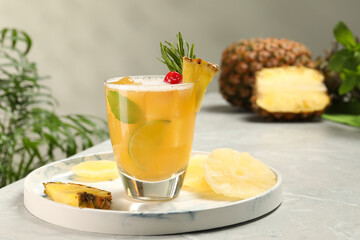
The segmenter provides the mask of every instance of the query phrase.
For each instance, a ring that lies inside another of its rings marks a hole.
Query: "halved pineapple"
[[[223,148],[221,149],[215,149],[205,161],[205,179],[214,192],[229,197],[244,199],[258,195],[270,189],[277,181],[276,176],[272,170],[264,163],[254,158],[248,153],[240,153],[228,148]]]
[[[213,78],[219,71],[219,66],[215,64],[207,62],[201,59],[191,59],[185,56],[183,59],[183,82],[186,83],[195,82],[195,93],[196,101],[195,110],[196,112],[200,111],[201,105],[208,85]]]
[[[110,209],[112,198],[111,192],[79,184],[71,183],[51,182],[43,183],[45,188],[44,193],[48,195],[54,201],[72,206],[83,208]]]
[[[326,87],[324,83],[324,76],[319,72],[313,69],[305,67],[289,66],[290,67],[269,68],[265,68],[256,73],[256,81],[252,101],[254,111],[264,118],[272,120],[287,120],[308,119],[315,116],[319,116],[330,102]]]

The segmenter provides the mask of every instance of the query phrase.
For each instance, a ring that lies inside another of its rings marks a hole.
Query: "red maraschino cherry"
[[[169,72],[166,76],[165,75],[164,82],[166,82],[170,84],[178,84],[182,82],[182,75],[180,73],[173,71]]]

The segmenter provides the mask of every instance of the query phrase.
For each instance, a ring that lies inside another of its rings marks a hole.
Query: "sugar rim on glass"
[[[104,85],[112,89],[131,91],[163,91],[182,90],[189,89],[193,87],[194,83],[186,83],[174,84],[170,84],[163,82],[163,80],[165,76],[163,75],[140,75],[136,76],[127,76],[134,80],[135,83],[142,83],[142,85],[138,85],[126,84],[122,85],[116,84],[111,83],[119,80],[124,77],[117,77],[108,79],[104,81]]]

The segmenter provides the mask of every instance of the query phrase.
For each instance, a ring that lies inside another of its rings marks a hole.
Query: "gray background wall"
[[[314,57],[322,53],[323,49],[328,47],[333,39],[332,28],[339,20],[343,20],[356,34],[360,36],[360,1],[352,0],[300,0],[249,0],[229,1],[199,0],[166,1],[156,0],[148,1],[128,0],[0,0],[0,28],[11,27],[23,29],[33,38],[34,44],[29,58],[37,62],[41,74],[51,76],[47,83],[60,104],[57,111],[62,114],[75,113],[90,114],[105,117],[105,105],[103,89],[103,80],[116,76],[147,74],[166,74],[167,68],[155,58],[160,56],[159,42],[165,40],[176,41],[176,32],[181,31],[186,41],[195,43],[197,56],[209,61],[220,63],[221,55],[224,48],[233,42],[242,38],[265,37],[276,37],[293,39],[302,42],[312,50]],[[218,91],[217,78],[210,84],[209,91]]]

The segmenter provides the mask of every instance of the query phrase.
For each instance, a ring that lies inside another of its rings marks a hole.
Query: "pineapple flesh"
[[[191,59],[187,57],[183,57],[183,82],[186,83],[195,82],[195,96],[196,100],[195,111],[199,112],[201,107],[204,96],[208,85],[213,78],[219,71],[218,65],[211,63],[209,63],[201,59]]]
[[[85,208],[108,209],[110,208],[112,200],[111,192],[79,184],[71,183],[51,182],[43,183],[45,188],[44,193],[48,195],[51,199],[57,202],[65,204],[76,207]]]
[[[256,80],[254,92],[252,99],[253,108],[256,113],[265,118],[273,120],[291,120],[308,119],[321,114],[330,102],[326,87],[324,83],[324,76],[319,72],[313,69],[305,67],[293,67],[266,68],[256,73]]]

